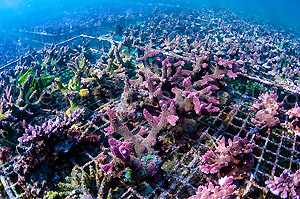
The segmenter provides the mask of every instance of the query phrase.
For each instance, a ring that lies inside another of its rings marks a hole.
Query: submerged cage
[[[258,127],[253,124],[252,119],[255,118],[255,112],[251,111],[251,108],[255,102],[259,101],[258,96],[267,90],[274,90],[278,95],[280,99],[285,99],[287,107],[291,108],[299,96],[300,92],[299,88],[285,80],[280,81],[272,76],[266,76],[272,69],[265,67],[264,71],[261,69],[245,68],[241,71],[237,73],[237,78],[231,82],[230,89],[219,90],[220,98],[226,93],[225,101],[218,111],[210,116],[199,117],[197,121],[202,131],[197,140],[187,151],[176,151],[180,148],[174,144],[170,153],[177,157],[173,160],[166,160],[161,164],[164,168],[165,174],[164,178],[153,187],[146,183],[142,184],[138,187],[129,185],[125,183],[120,185],[122,191],[118,198],[186,198],[195,194],[199,185],[210,180],[201,170],[199,162],[206,151],[212,150],[215,146],[211,143],[218,143],[223,136],[228,140],[236,136],[242,139],[246,137],[250,142],[255,141],[255,147],[253,151],[254,159],[254,165],[250,173],[249,177],[245,180],[246,184],[239,185],[245,193],[240,193],[242,197],[249,198],[266,195],[269,191],[265,183],[266,180],[274,179],[274,176],[279,176],[286,168],[294,172],[299,169],[300,140],[295,134],[291,134],[285,129],[279,126],[274,128]],[[14,171],[13,166],[15,160],[13,158],[11,161],[1,165],[1,175],[0,180],[9,199],[18,198],[26,191],[31,188],[25,186],[18,182],[19,178],[19,174]],[[57,46],[71,45],[72,43],[79,44],[86,40],[90,40],[90,47],[93,53],[107,53],[111,45],[120,43],[107,35],[96,37],[93,33],[91,36],[87,35],[80,35],[57,44]],[[74,171],[84,182],[84,176],[88,174],[92,168],[97,169],[95,162],[98,158],[86,153],[83,159],[87,159],[85,165],[74,165]],[[193,63],[188,54],[179,53],[167,51],[160,49],[163,54],[172,58],[179,58],[188,62]],[[60,35],[59,38],[55,38],[50,35],[37,34],[43,39],[35,38],[42,42],[61,41],[64,36]],[[119,98],[94,110],[103,114],[105,113],[105,107],[109,107],[121,100]],[[18,61],[1,67],[1,71],[13,68]],[[98,130],[103,132],[106,127],[111,126],[108,119]],[[281,123],[288,119],[287,116],[281,116]],[[28,55],[25,59],[33,59],[32,55]],[[137,44],[136,49],[140,48]]]

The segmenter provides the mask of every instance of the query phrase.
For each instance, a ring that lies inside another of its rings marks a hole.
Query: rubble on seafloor
[[[0,73],[0,127],[1,135],[0,140],[1,180],[0,193],[3,198],[273,198],[300,198],[299,174],[300,134],[300,110],[298,103],[300,76],[300,54],[299,37],[292,33],[261,22],[244,19],[227,10],[204,8],[200,10],[182,10],[182,12],[165,14],[162,10],[156,9],[151,16],[138,23],[128,25],[118,32],[112,32],[104,37],[81,35],[75,38],[76,44],[46,46],[24,58],[20,58],[14,67],[8,67]]]

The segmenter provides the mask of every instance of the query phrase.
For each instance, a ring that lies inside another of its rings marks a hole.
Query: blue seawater
[[[288,0],[284,1],[278,0],[226,0],[166,0],[131,1],[117,0],[112,1],[102,0],[14,0],[0,0],[0,50],[1,54],[7,53],[6,60],[0,60],[0,66],[1,66],[17,58],[21,54],[11,55],[14,48],[19,48],[22,54],[27,54],[27,48],[31,45],[40,49],[41,45],[29,44],[20,37],[19,32],[20,29],[42,31],[50,27],[59,29],[63,22],[66,26],[69,20],[79,19],[77,21],[92,20],[88,15],[95,15],[95,12],[86,12],[91,9],[97,10],[100,6],[102,10],[99,16],[121,14],[125,15],[127,11],[131,12],[151,6],[154,8],[156,6],[169,8],[170,12],[175,12],[176,8],[183,9],[200,9],[204,7],[213,8],[222,7],[231,10],[242,17],[248,19],[260,21],[274,25],[284,29],[294,31],[296,34],[300,32],[300,0]],[[10,53],[4,52],[7,48],[10,49]]]
[[[102,4],[104,5],[111,2],[115,5],[122,7],[125,9],[129,8],[132,4],[141,4],[141,6],[149,4],[162,4],[177,5],[183,7],[196,9],[204,6],[207,7],[217,7],[221,6],[232,10],[236,12],[240,12],[244,17],[254,18],[278,25],[284,26],[300,31],[300,1],[298,0],[252,0],[248,1],[244,0],[193,0],[189,1],[177,0],[167,0],[131,1],[133,2],[119,0],[115,1],[95,0],[84,0],[86,1],[78,0],[0,0],[0,27],[6,26],[10,28],[13,28],[22,24],[34,23],[57,16],[61,15],[66,12],[71,12],[75,9],[85,8],[89,6],[98,6]]]

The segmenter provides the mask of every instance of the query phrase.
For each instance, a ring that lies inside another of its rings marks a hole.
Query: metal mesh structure
[[[247,136],[248,141],[255,141],[254,157],[255,161],[249,177],[243,187],[244,193],[239,193],[244,197],[254,198],[268,191],[265,184],[265,181],[281,174],[284,169],[289,169],[295,172],[299,167],[300,141],[296,136],[289,133],[281,127],[271,129],[265,128],[257,127],[250,121],[256,114],[250,110],[254,102],[258,100],[257,95],[251,96],[251,92],[242,94],[233,89],[229,94],[229,98],[220,109],[221,110],[210,116],[202,116],[197,119],[202,131],[197,139],[188,151],[180,152],[175,144],[170,153],[178,153],[181,155],[174,161],[166,161],[162,163],[166,172],[163,180],[157,183],[156,187],[152,187],[148,184],[144,184],[139,187],[129,186],[124,183],[124,190],[119,198],[186,198],[194,194],[199,186],[205,182],[209,181],[208,177],[202,173],[199,166],[201,157],[205,152],[214,148],[212,143],[218,142],[224,135],[226,139],[235,137],[244,138]],[[1,177],[0,179],[6,193],[10,199],[15,198],[19,198],[22,193],[28,191],[28,184],[23,186],[20,182],[19,176],[14,170],[14,159],[9,162],[1,165]],[[256,83],[258,88],[274,86],[275,89],[282,91],[282,96],[290,94],[298,94],[298,91],[282,84],[277,84],[272,80],[256,78],[260,75],[253,72],[253,74],[247,74],[239,73],[239,77],[246,77],[248,82]],[[111,44],[117,44],[118,41],[113,40],[106,36],[98,37],[99,38],[85,35],[81,35],[58,44],[58,46],[73,43],[79,43],[86,39],[91,40],[91,49],[96,53],[102,48]],[[89,160],[85,164],[76,166],[78,170],[87,172],[90,167],[97,169],[97,157],[93,157],[86,153],[84,158]],[[105,112],[103,107],[110,106],[116,102],[112,101],[95,110],[103,115]],[[184,60],[189,59],[183,55],[180,55],[164,52],[167,56],[176,57],[180,56]],[[97,130],[102,131],[110,125],[108,120]],[[1,68],[2,71],[13,67],[17,61]],[[233,82],[240,83],[240,79],[238,78]],[[245,88],[250,92],[254,88]]]

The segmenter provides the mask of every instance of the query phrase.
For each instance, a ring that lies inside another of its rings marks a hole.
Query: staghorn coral
[[[60,78],[55,78],[54,80],[57,85],[57,90],[59,90],[68,100],[70,104],[70,106],[68,110],[66,111],[67,115],[69,115],[74,111],[80,109],[79,104],[80,97],[83,96],[87,95],[89,93],[88,89],[81,89],[80,82],[80,80],[78,76],[74,76],[69,82],[68,87],[67,85],[63,85]]]
[[[287,111],[286,115],[290,116],[289,117],[289,119],[293,119],[293,118],[297,119],[300,118],[300,106],[299,108],[297,101],[295,104],[295,107]]]
[[[123,161],[119,162],[120,159],[116,160],[116,155],[111,161],[111,163],[106,163],[109,156],[114,154],[102,152],[96,157],[95,163],[86,166],[85,168],[78,166],[73,167],[71,174],[65,178],[65,182],[59,182],[57,191],[48,191],[44,198],[53,198],[57,197],[72,198],[82,198],[86,197],[95,198],[119,197],[126,191],[128,186],[137,186],[141,185],[148,186],[151,192],[156,185],[152,183],[161,179],[160,167],[161,161],[159,157],[151,155],[144,157],[140,160],[131,155],[128,158],[125,165]],[[145,191],[149,193],[149,189]]]
[[[5,147],[0,147],[0,161],[3,163],[10,161],[11,157],[11,154],[12,152],[10,147],[7,147],[3,146]]]
[[[269,92],[271,93],[266,93],[259,96],[259,100],[261,100],[261,103],[257,102],[253,105],[255,111],[256,110],[257,112],[256,117],[251,120],[256,126],[262,126],[273,127],[279,124],[280,122],[279,118],[277,116],[281,106],[282,106],[284,101],[280,103],[277,102],[278,96],[274,92],[274,91]]]
[[[219,104],[218,100],[213,96],[212,95],[212,91],[220,89],[217,86],[213,85],[209,85],[200,90],[196,90],[192,85],[190,78],[186,78],[183,82],[184,86],[185,86],[185,90],[180,89],[176,88],[173,88],[172,91],[175,95],[175,99],[176,105],[179,109],[178,112],[183,112],[193,110],[195,111],[195,113],[200,115],[203,110],[205,110],[210,113],[219,111],[219,108],[214,106]]]
[[[75,57],[74,61],[69,63],[68,64],[68,68],[70,68],[74,74],[82,78],[83,78],[89,77],[89,70],[91,66],[91,65],[88,61],[84,56],[83,54],[78,55],[80,56]]]
[[[296,39],[281,29],[278,35],[275,28],[265,24],[254,24],[246,20],[242,20],[228,11],[217,9],[205,9],[192,12],[188,10],[174,14],[162,14],[157,8],[154,16],[147,16],[148,12],[143,9],[143,22],[132,25],[125,26],[124,34],[123,47],[113,46],[108,55],[104,55],[98,66],[94,64],[97,56],[105,51],[105,45],[103,51],[94,56],[88,47],[55,49],[51,46],[45,57],[41,57],[42,62],[36,64],[39,69],[43,63],[47,73],[61,77],[62,84],[67,83],[71,79],[72,88],[75,93],[69,93],[68,97],[72,98],[83,89],[88,89],[89,93],[84,100],[77,98],[78,105],[90,104],[92,109],[96,110],[90,119],[97,120],[93,127],[98,132],[102,131],[102,124],[109,121],[99,119],[98,114],[105,114],[105,106],[114,107],[117,115],[125,124],[118,123],[114,121],[107,129],[106,136],[119,138],[119,130],[126,131],[125,125],[130,129],[129,136],[136,137],[139,141],[133,144],[142,146],[146,151],[143,141],[150,131],[158,132],[154,137],[155,146],[149,146],[150,150],[154,148],[162,158],[170,158],[170,154],[160,155],[165,152],[161,142],[169,142],[171,154],[176,154],[180,151],[185,151],[193,147],[194,137],[187,137],[187,132],[202,132],[204,126],[209,125],[219,107],[216,93],[225,89],[228,93],[226,85],[231,78],[236,83],[245,72],[245,79],[254,75],[260,82],[262,77],[268,74],[268,78],[273,79],[281,86],[297,86],[299,82],[299,46]],[[118,198],[122,197],[122,189],[144,193],[142,186],[145,181],[139,180],[139,176],[152,176],[150,172],[157,173],[158,158],[139,155],[140,161],[151,162],[156,166],[152,171],[144,169],[141,173],[141,166],[136,168],[129,164],[134,158],[135,152],[130,152],[130,158],[122,156],[120,145],[126,141],[126,138],[111,146],[115,150],[106,149],[108,159],[102,162],[99,167],[94,169],[98,175],[102,175],[103,184],[99,183],[95,186],[96,176],[90,181],[84,172],[88,173],[86,168],[71,173],[82,173],[78,176],[71,174],[74,178],[72,182],[66,180],[70,186],[58,188],[62,197],[67,198],[113,197]],[[28,76],[32,75],[33,79],[42,77],[45,71],[36,72],[29,58],[26,63],[17,66],[16,74],[2,79],[0,93],[4,92],[6,85],[18,82],[20,86]],[[78,81],[66,67],[70,62],[76,74],[75,66],[71,62],[83,55],[90,58],[90,70],[85,70],[85,75]],[[263,111],[256,118],[257,125],[271,126],[277,124],[281,112],[277,108],[277,112]],[[20,150],[20,154],[30,154],[24,160],[24,165],[30,165],[29,168],[38,168],[41,158],[33,146],[27,146],[29,150]],[[118,108],[114,101],[105,105],[109,97],[104,97],[108,92],[116,93],[114,88],[121,85],[126,73],[131,80],[125,80],[125,87]],[[9,113],[2,117],[9,121],[2,122],[3,128],[15,128],[15,123],[9,115],[10,111],[4,102],[2,114]],[[33,126],[37,123],[43,123],[43,117],[36,117],[32,115],[24,118]],[[165,103],[169,110],[171,106],[176,107],[166,120],[161,111]],[[186,147],[181,143],[177,143],[172,140],[175,130],[180,137],[185,138]],[[143,109],[151,127],[147,131],[142,120]],[[48,112],[55,113],[58,106],[53,99],[49,108]],[[33,186],[40,188],[42,183],[31,185],[24,185],[26,192],[30,193]],[[107,26],[113,25],[114,16],[101,22]],[[72,133],[76,138],[70,140],[78,143],[81,131],[77,131]],[[61,169],[57,176],[68,175],[69,169]],[[136,57],[144,62],[144,68],[134,62]],[[297,130],[298,122],[292,122],[288,128]],[[104,137],[99,145],[109,146],[108,140]],[[204,195],[209,188],[203,186],[199,192]],[[134,67],[124,67],[127,58]],[[293,121],[297,119],[295,113],[289,113]],[[33,103],[41,94],[37,92],[33,99]],[[204,121],[207,113],[214,115]],[[85,25],[90,23],[80,24],[81,28],[90,28]],[[67,150],[65,145],[61,144],[58,148]],[[97,101],[93,100],[91,94],[97,95]],[[71,157],[82,158],[80,153]],[[76,80],[80,85],[80,90],[76,88]],[[153,183],[154,179],[147,179],[147,183]],[[168,182],[170,176],[162,175]],[[147,59],[147,52],[150,56],[154,52],[153,57]],[[37,113],[32,109],[25,109],[32,113]],[[98,153],[99,147],[94,147],[95,153]],[[17,92],[13,94],[15,99],[19,96]],[[58,193],[54,193],[53,197],[60,197]],[[161,129],[154,125],[163,124]],[[129,55],[124,51],[124,47],[128,49]],[[36,138],[26,143],[36,142]],[[84,148],[89,146],[75,145]],[[53,80],[49,74],[49,82]],[[179,89],[171,92],[174,87]],[[142,129],[137,135],[137,129]],[[210,185],[211,190],[217,190]],[[133,71],[138,67],[140,71]],[[149,197],[163,197],[153,195]],[[17,115],[18,119],[24,116]],[[57,180],[52,183],[57,185]],[[170,191],[166,187],[161,188]],[[263,106],[258,108],[264,110]],[[87,91],[83,90],[82,95]],[[38,128],[33,129],[38,132]]]
[[[149,132],[142,127],[138,133],[134,135],[127,127],[119,122],[115,114],[113,109],[107,108],[107,113],[109,117],[111,123],[110,127],[106,128],[107,134],[108,135],[112,134],[112,132],[116,132],[123,136],[126,141],[135,143],[135,151],[138,157],[140,157],[147,151],[153,151],[153,147],[156,143],[157,138],[160,132],[167,127],[168,124],[175,125],[177,120],[179,119],[176,113],[174,103],[171,103],[170,107],[168,108],[167,104],[162,105],[162,112],[158,117],[152,116],[145,108],[143,112],[144,116],[152,128]]]
[[[175,126],[179,118],[176,113],[176,109],[174,104],[172,101],[168,109],[167,104],[162,105],[161,110],[162,110],[161,114],[157,117],[153,117],[145,108],[143,112],[144,116],[148,122],[151,126],[151,131],[150,129],[149,133],[145,139],[141,142],[145,145],[148,150],[152,151],[153,146],[156,144],[156,141],[159,134],[162,130],[166,128],[169,123],[170,125]]]
[[[294,119],[291,122],[287,121],[286,122],[281,124],[282,127],[287,129],[289,133],[293,134],[297,136],[299,136],[300,134],[300,125],[299,121],[300,115],[300,109],[297,102],[295,103],[295,107],[287,111],[286,114],[287,115],[289,116],[289,119]]]
[[[112,44],[108,54],[105,55],[101,57],[102,58],[97,61],[97,67],[98,67],[102,70],[104,70],[114,77],[121,78],[125,76],[125,75],[131,78],[135,75],[135,73],[136,65],[134,64],[132,55],[130,55],[130,49],[128,53],[127,53],[126,49],[122,49],[123,47],[123,43],[119,43],[118,47],[117,45]]]
[[[214,186],[212,182],[211,182],[206,186],[201,185],[198,187],[196,195],[190,197],[187,199],[205,199],[209,198],[214,199],[228,199],[233,195],[236,188],[236,185],[233,184],[233,178],[232,176],[228,177],[226,176],[222,178],[220,178],[218,183],[219,185]]]
[[[33,67],[39,71],[42,71],[50,76],[53,76],[52,80],[53,79],[57,77],[59,77],[63,78],[63,81],[70,78],[72,73],[71,72],[68,68],[68,65],[72,57],[76,56],[76,55],[72,49],[68,46],[63,46],[59,49],[58,50],[56,45],[51,45],[48,49],[46,46],[35,54],[36,61],[35,62],[35,67]]]
[[[63,198],[78,198],[93,199],[95,194],[95,190],[93,190],[95,181],[98,180],[96,176],[97,175],[95,169],[91,166],[89,167],[87,172],[77,166],[75,166],[72,170],[72,172],[70,176],[66,177],[66,182],[62,183],[61,181],[58,185],[59,189],[58,191],[49,191],[45,194],[44,198],[53,199],[58,197]]]
[[[5,94],[3,95],[1,100],[4,104],[3,109],[9,110],[13,116],[19,120],[23,118],[30,117],[35,113],[36,114],[42,110],[40,110],[41,102],[45,93],[41,92],[38,97],[35,95],[39,92],[34,88],[30,86],[32,81],[32,77],[30,74],[26,79],[22,84],[23,85],[13,85],[5,88]]]
[[[220,140],[217,147],[214,151],[210,151],[206,152],[202,159],[202,164],[200,167],[203,172],[207,174],[212,173],[210,174],[218,173],[222,176],[228,175],[232,176],[236,179],[241,179],[248,175],[249,170],[251,169],[254,163],[254,159],[252,153],[252,151],[255,145],[253,143],[249,143],[246,137],[244,139],[240,139],[236,135],[233,140],[229,139],[228,142],[228,146],[226,146],[225,141],[225,136]]]
[[[62,170],[70,168],[69,161],[75,162],[83,162],[80,158],[78,160],[78,155],[89,151],[99,144],[100,136],[86,132],[82,133],[79,127],[83,118],[82,116],[84,109],[78,109],[68,116],[65,113],[63,117],[57,117],[53,120],[49,120],[42,124],[33,126],[24,124],[25,126],[25,131],[24,135],[18,138],[19,144],[16,148],[18,153],[13,161],[14,170],[24,181],[31,180],[28,186],[32,186],[37,187],[39,191],[34,197],[41,197],[45,190],[53,189],[53,183],[56,182],[64,176],[58,173]],[[36,183],[40,185],[31,185]]]
[[[42,107],[48,107],[43,102],[45,92],[41,90],[36,87],[31,86],[34,79],[29,75],[23,80],[22,84],[11,85],[6,87],[2,96],[0,100],[0,133],[1,131],[0,140],[1,144],[13,148],[17,145],[17,139],[21,136],[24,131],[19,121],[26,120],[29,122],[34,120],[34,117],[43,112]]]
[[[291,174],[291,172],[289,170],[285,169],[280,176],[281,177],[274,176],[274,180],[269,180],[265,182],[265,183],[270,190],[273,194],[281,197],[282,198],[290,198],[297,199],[299,198],[300,186],[300,172],[298,169],[295,173]]]
[[[117,118],[114,112],[114,109],[112,109],[108,107],[107,110],[107,115],[109,116],[110,122],[111,123],[110,127],[106,129],[109,133],[110,135],[112,132],[116,132],[123,136],[126,141],[130,142],[134,142],[135,146],[135,153],[140,157],[143,155],[146,150],[145,146],[142,143],[142,138],[141,134],[145,133],[143,132],[145,131],[141,129],[139,133],[135,135],[123,124],[120,123]]]
[[[121,102],[116,105],[116,113],[118,117],[119,118],[123,121],[134,118],[138,115],[136,113],[143,105],[143,103],[139,99],[137,95],[138,95],[138,93],[135,88],[131,85],[127,76],[126,75],[124,82],[124,90],[121,96]]]
[[[131,142],[127,142],[126,139],[123,143],[122,141],[121,143],[112,139],[109,139],[108,142],[110,146],[110,150],[114,156],[120,159],[124,162],[128,162],[130,158],[130,154],[133,150],[133,143]]]
[[[39,163],[47,164],[53,170],[57,165],[61,164],[65,161],[64,157],[67,153],[72,156],[77,151],[84,150],[82,147],[89,144],[98,143],[99,139],[98,135],[88,134],[83,136],[76,126],[78,126],[84,112],[84,109],[79,109],[68,115],[65,114],[63,117],[57,117],[53,120],[49,120],[41,125],[37,125],[33,126],[29,124],[25,129],[25,133],[22,136],[18,138],[19,143],[18,147],[19,151],[23,151],[28,147],[37,155],[31,156],[29,152],[24,156],[27,158],[37,158],[39,161]],[[22,153],[19,153],[21,160],[22,158]]]

